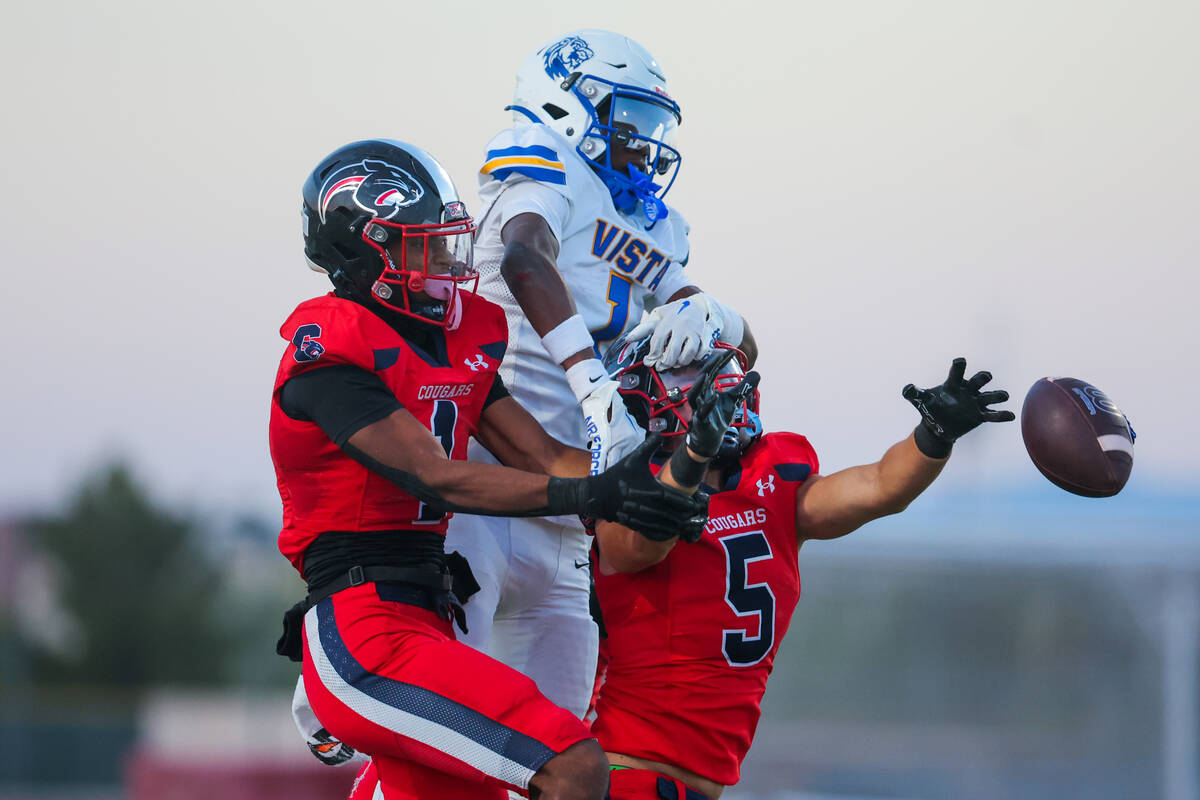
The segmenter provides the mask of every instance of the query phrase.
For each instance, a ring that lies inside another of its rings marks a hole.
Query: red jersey
[[[748,448],[726,490],[712,494],[709,522],[699,543],[678,543],[663,562],[636,573],[608,575],[595,571],[596,590],[607,632],[608,671],[599,695],[592,731],[606,750],[681,767],[723,785],[735,784],[761,715],[760,704],[778,647],[785,634],[800,593],[795,509],[797,489],[820,468],[815,452],[805,437],[790,433],[768,434]]]
[[[323,531],[377,531],[419,527],[444,534],[449,516],[437,513],[383,477],[349,458],[315,423],[291,419],[279,406],[278,391],[289,378],[311,369],[335,365],[353,365],[375,373],[396,396],[400,404],[439,439],[451,459],[465,460],[468,438],[474,434],[507,344],[507,324],[501,308],[478,296],[457,330],[445,332],[445,352],[428,353],[416,346],[366,307],[330,294],[301,303],[282,326],[279,333],[289,343],[282,357],[274,387],[270,420],[270,446],[283,506],[283,525],[279,538],[279,550],[302,572],[303,551]]]

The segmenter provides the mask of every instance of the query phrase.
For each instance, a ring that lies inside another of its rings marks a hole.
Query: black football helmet
[[[719,357],[723,350],[734,350],[734,357],[715,379],[718,390],[725,390],[740,384],[749,363],[744,353],[731,345],[720,342],[715,343],[713,352],[687,365],[663,371],[645,364],[644,360],[649,351],[649,337],[639,340],[630,340],[623,335],[613,343],[606,353],[603,362],[607,371],[619,384],[618,391],[635,420],[650,433],[661,433],[668,447],[672,447],[672,439],[685,435],[692,411],[687,404],[687,395],[698,375],[710,359]],[[763,432],[759,414],[759,393],[756,388],[743,403],[726,433],[714,463],[737,459]]]
[[[432,156],[419,147],[395,140],[375,139],[346,144],[323,159],[304,182],[302,212],[304,251],[310,267],[328,275],[338,295],[366,303],[377,303],[393,311],[452,330],[459,325],[479,280],[472,261],[472,244],[475,225],[447,172]]]

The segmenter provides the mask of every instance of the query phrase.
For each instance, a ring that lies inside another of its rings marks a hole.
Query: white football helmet
[[[625,36],[602,30],[575,31],[548,42],[527,59],[518,72],[512,109],[516,123],[545,123],[568,140],[588,160],[611,191],[618,209],[630,214],[640,201],[650,222],[664,217],[667,211],[661,200],[673,183],[680,163],[680,154],[673,144],[681,119],[679,105],[666,93],[664,73],[656,60],[645,48]],[[626,174],[612,168],[611,144],[645,153],[640,165],[630,165]],[[661,185],[651,182],[656,175],[662,178]]]

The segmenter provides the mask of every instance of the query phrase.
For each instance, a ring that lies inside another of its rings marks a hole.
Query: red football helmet
[[[668,442],[685,434],[692,415],[687,396],[698,375],[710,359],[717,358],[724,350],[734,350],[734,357],[715,379],[716,389],[723,391],[738,385],[745,376],[748,362],[744,353],[731,345],[721,342],[715,343],[714,349],[704,357],[684,366],[662,371],[646,365],[644,359],[649,350],[649,338],[631,342],[623,337],[613,343],[603,361],[610,375],[619,382],[619,391],[628,409],[641,426],[651,433],[661,433]],[[763,432],[759,412],[759,393],[756,388],[743,403],[726,433],[715,461],[738,458]]]

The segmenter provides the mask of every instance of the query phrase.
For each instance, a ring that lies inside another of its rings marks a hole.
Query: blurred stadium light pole
[[[1163,783],[1165,800],[1200,800],[1197,767],[1198,726],[1197,721],[1197,682],[1200,678],[1197,650],[1200,645],[1200,591],[1195,570],[1174,569],[1169,571],[1162,597],[1162,657]]]

